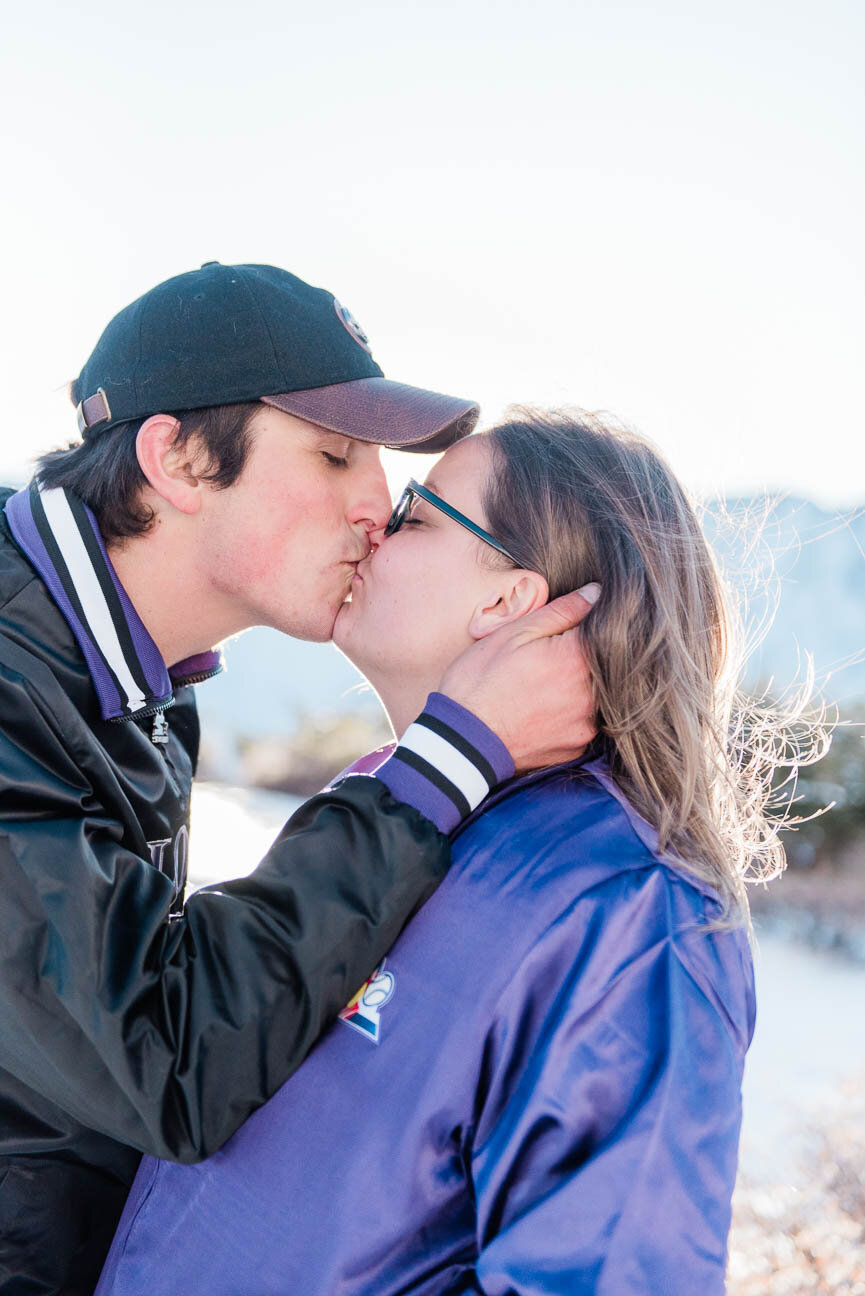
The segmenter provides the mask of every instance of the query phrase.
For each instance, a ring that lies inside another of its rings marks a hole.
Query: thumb
[[[601,586],[595,581],[582,587],[577,591],[573,591],[561,596],[521,618],[518,624],[520,631],[526,634],[526,638],[538,638],[559,635],[577,626],[591,610],[601,593]]]

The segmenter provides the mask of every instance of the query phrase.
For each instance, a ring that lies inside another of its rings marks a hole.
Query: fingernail
[[[600,596],[601,590],[601,585],[596,582],[592,582],[583,586],[577,591],[585,600],[591,604],[595,604]]]

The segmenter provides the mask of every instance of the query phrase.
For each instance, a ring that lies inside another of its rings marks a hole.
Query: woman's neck
[[[429,693],[438,688],[438,678],[423,680],[402,678],[389,680],[384,682],[370,678],[370,682],[375,689],[387,714],[395,734],[398,740],[422,711]]]

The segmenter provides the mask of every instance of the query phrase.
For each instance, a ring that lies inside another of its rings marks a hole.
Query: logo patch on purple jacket
[[[378,1044],[380,1033],[380,1010],[392,998],[395,987],[395,978],[392,972],[385,970],[385,959],[380,964],[363,984],[339,1015],[339,1020],[359,1031]]]

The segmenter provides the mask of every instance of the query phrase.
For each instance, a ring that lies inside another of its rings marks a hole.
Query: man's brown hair
[[[106,544],[145,534],[152,525],[154,513],[141,498],[147,482],[137,459],[136,436],[145,419],[120,424],[61,449],[48,452],[37,460],[36,475],[41,488],[67,488],[92,509]],[[251,420],[262,407],[259,401],[171,413],[164,411],[180,423],[173,445],[179,449],[193,442],[195,450],[204,452],[205,463],[202,478],[222,490],[232,485],[240,476],[247,461],[252,443]]]

